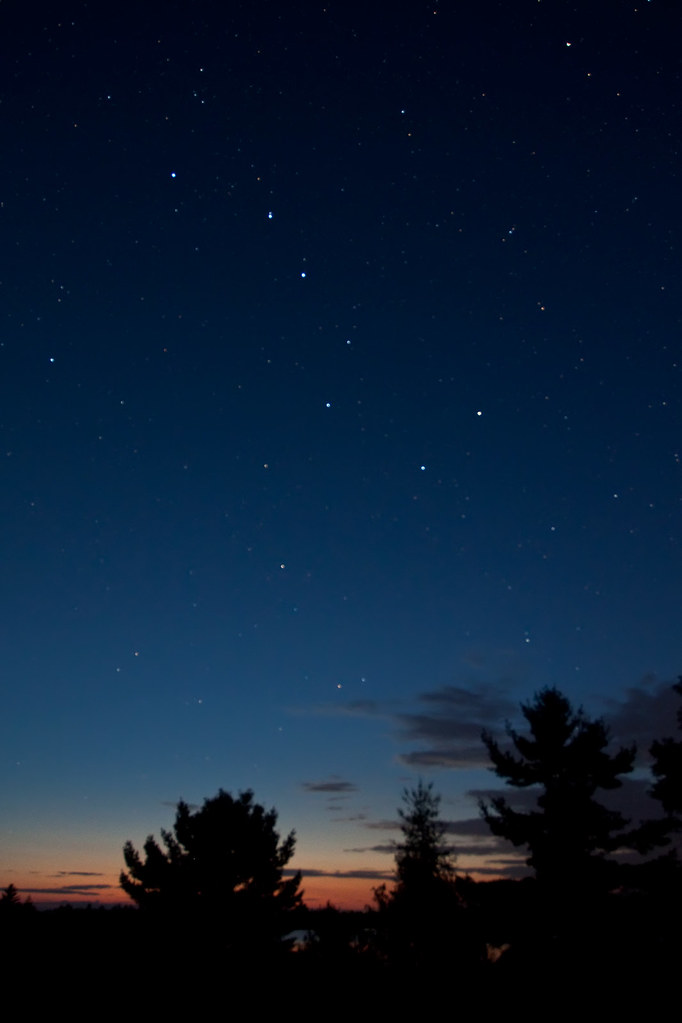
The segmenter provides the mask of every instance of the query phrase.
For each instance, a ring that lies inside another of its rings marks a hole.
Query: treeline
[[[680,954],[681,864],[674,840],[682,829],[682,740],[666,736],[653,744],[651,794],[663,811],[653,820],[631,823],[600,800],[634,769],[635,747],[611,750],[605,722],[589,718],[556,689],[544,689],[521,708],[528,729],[522,734],[508,726],[506,744],[483,732],[493,771],[513,789],[530,792],[521,805],[500,795],[479,804],[492,833],[525,850],[532,877],[481,882],[459,875],[436,793],[423,783],[403,793],[393,884],[376,888],[372,906],[360,913],[308,909],[302,902],[300,875],[285,876],[294,848],[294,833],[280,840],[275,810],[266,811],[247,791],[235,797],[222,790],[195,812],[180,801],[172,831],[162,831],[161,845],[150,835],[141,853],[126,842],[120,884],[139,909],[93,910],[62,909],[40,914],[9,885],[0,901],[3,962],[16,977],[30,966],[57,977],[77,965],[80,985],[90,986],[117,962],[135,965],[136,998],[170,1008],[199,997],[236,999],[241,989],[248,1008],[296,988],[340,1004],[360,997],[378,1009],[435,1006],[449,983],[472,1003],[484,996],[498,1010],[514,992],[562,990],[564,1000],[664,998],[672,994]],[[188,988],[178,983],[180,977],[195,978]],[[674,688],[682,697],[682,680]]]

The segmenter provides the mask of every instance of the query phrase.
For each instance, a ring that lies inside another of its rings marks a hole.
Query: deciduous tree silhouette
[[[537,810],[523,812],[513,809],[503,797],[493,798],[489,804],[480,800],[480,811],[493,833],[529,850],[528,864],[534,868],[538,882],[548,889],[568,893],[608,890],[615,882],[615,864],[606,857],[621,845],[619,834],[628,824],[621,814],[605,807],[594,798],[596,791],[617,789],[621,784],[619,776],[633,770],[635,747],[623,748],[613,753],[606,752],[610,736],[602,719],[589,720],[581,708],[574,711],[568,699],[555,688],[545,688],[536,694],[532,702],[520,705],[531,735],[523,737],[507,724],[507,732],[517,753],[502,749],[489,733],[484,731],[482,737],[490,755],[495,773],[510,785],[520,788],[538,787]]]
[[[173,832],[162,830],[163,850],[151,835],[144,845],[144,859],[129,841],[124,845],[124,857],[128,871],[120,874],[120,886],[143,910],[179,918],[189,918],[212,931],[217,924],[229,943],[265,942],[281,937],[289,928],[287,916],[300,902],[300,873],[285,881],[282,871],[293,855],[295,839],[293,831],[281,842],[275,827],[277,815],[274,809],[268,812],[254,801],[252,791],[242,792],[236,799],[221,789],[215,797],[205,800],[202,808],[193,813],[184,801],[178,803]]]

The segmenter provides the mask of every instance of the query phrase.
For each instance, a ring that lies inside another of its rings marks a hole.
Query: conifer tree
[[[396,847],[396,871],[399,890],[421,892],[453,880],[454,868],[452,851],[444,841],[446,826],[440,819],[440,796],[434,793],[432,784],[425,785],[420,780],[417,787],[411,790],[405,789],[402,797],[404,806],[398,809],[403,839]]]
[[[140,907],[153,915],[187,920],[204,929],[219,925],[226,943],[245,942],[246,934],[254,941],[276,940],[289,929],[290,912],[301,904],[300,873],[284,880],[283,871],[293,854],[295,841],[293,831],[281,842],[276,828],[277,814],[254,802],[252,791],[242,792],[236,799],[221,789],[214,798],[205,800],[201,808],[193,812],[183,800],[178,803],[173,832],[161,830],[165,851],[150,835],[144,846],[144,859],[129,841],[124,846],[124,857],[128,871],[120,874],[120,886]]]
[[[8,887],[4,889],[0,898],[0,903],[5,907],[17,907],[21,905],[21,900],[18,892],[15,886],[11,882]]]
[[[653,758],[652,770],[657,780],[651,789],[651,795],[660,802],[668,817],[670,828],[676,830],[682,826],[682,740],[667,737],[652,744],[650,751]],[[682,697],[682,675],[672,688]],[[682,730],[682,708],[677,713],[678,726]]]
[[[396,883],[390,893],[384,884],[374,891],[379,911],[377,938],[382,954],[399,969],[436,971],[450,969],[455,962],[463,969],[477,969],[484,957],[484,946],[477,931],[473,914],[468,912],[465,893],[473,883],[469,878],[456,878],[453,851],[445,841],[447,826],[440,818],[440,796],[434,793],[431,784],[425,785],[420,781],[414,789],[405,789],[402,796],[403,806],[398,809],[402,839],[395,847]]]
[[[618,812],[607,808],[594,798],[598,790],[614,790],[622,784],[619,776],[633,770],[635,748],[622,748],[612,753],[607,750],[610,735],[602,719],[590,720],[580,707],[576,712],[566,697],[555,688],[545,688],[536,694],[532,702],[520,705],[531,734],[521,735],[508,725],[507,732],[515,751],[503,750],[487,731],[482,736],[493,764],[492,769],[512,787],[538,789],[537,808],[526,812],[513,809],[504,797],[495,797],[488,803],[480,801],[480,811],[493,833],[529,850],[528,865],[534,868],[537,880],[547,887],[565,891],[608,890],[615,882],[615,864],[606,857],[621,845],[620,834],[628,823]]]

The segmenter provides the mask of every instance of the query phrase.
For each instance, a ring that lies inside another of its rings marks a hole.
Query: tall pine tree
[[[470,972],[484,960],[485,948],[478,934],[473,916],[467,909],[465,893],[473,883],[469,879],[455,877],[454,852],[445,839],[447,825],[440,817],[440,796],[434,793],[432,784],[425,785],[420,781],[416,788],[403,790],[402,807],[398,809],[402,839],[395,846],[395,887],[389,892],[384,884],[374,891],[379,911],[377,923],[377,940],[381,951],[392,964],[400,969],[422,971],[452,970],[453,962]]]
[[[602,719],[590,720],[581,709],[574,710],[566,697],[555,688],[545,688],[536,694],[532,702],[520,705],[531,734],[521,735],[508,725],[507,731],[514,750],[503,750],[487,731],[482,736],[492,762],[492,769],[511,786],[538,790],[536,808],[526,812],[514,809],[502,796],[479,802],[481,813],[493,833],[529,850],[527,862],[545,888],[567,893],[605,891],[616,884],[615,863],[607,857],[622,844],[619,836],[628,823],[621,814],[602,805],[594,796],[600,790],[614,790],[622,784],[619,776],[633,770],[635,748],[622,748],[612,753],[608,753],[609,734]]]
[[[667,737],[652,744],[650,751],[653,758],[652,771],[657,779],[650,794],[659,801],[668,816],[671,830],[678,830],[682,825],[682,740]],[[682,675],[672,688],[682,697]],[[682,730],[682,708],[677,713],[678,726]]]
[[[426,786],[420,781],[415,789],[403,791],[404,808],[398,809],[403,839],[396,847],[396,868],[398,887],[408,894],[414,893],[416,897],[423,897],[426,892],[442,886],[443,882],[451,882],[454,876],[453,852],[444,841],[446,825],[440,818],[440,796],[434,793],[431,783]]]

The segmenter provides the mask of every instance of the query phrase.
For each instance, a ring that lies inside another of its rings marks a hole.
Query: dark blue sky
[[[3,656],[3,876],[26,889],[72,893],[83,871],[94,873],[84,893],[112,897],[123,845],[171,823],[173,802],[249,787],[300,834],[296,866],[358,875],[364,887],[308,878],[310,897],[363,898],[392,859],[384,853],[402,786],[421,775],[434,780],[462,843],[462,865],[479,866],[486,848],[470,792],[489,786],[479,728],[496,730],[541,685],[556,685],[588,710],[634,724],[630,709],[647,704],[653,734],[666,723],[668,685],[680,669],[680,97],[679,10],[674,3],[529,2],[460,4],[259,3],[242,4],[170,2],[112,9],[81,2],[2,6],[0,387]]]

